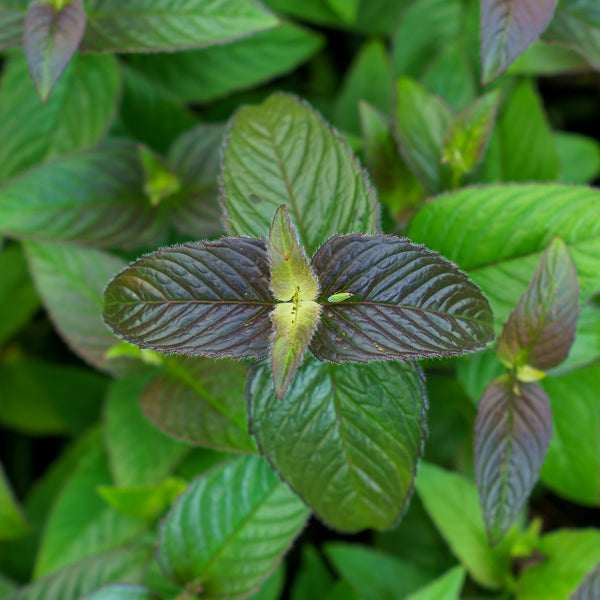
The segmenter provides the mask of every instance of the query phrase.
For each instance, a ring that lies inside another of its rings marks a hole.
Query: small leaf
[[[169,168],[161,158],[145,146],[139,146],[140,161],[144,172],[144,191],[149,198],[151,206],[157,206],[162,201],[180,190],[180,183],[177,177]]]
[[[529,365],[544,370],[559,365],[567,356],[575,337],[575,332],[579,311],[579,286],[577,280],[577,273],[567,247],[561,238],[555,237],[542,256],[538,269],[515,309],[511,314],[498,341],[498,357],[508,367]]]
[[[16,539],[29,535],[31,533],[31,529],[20,507],[15,498],[12,490],[4,472],[2,464],[0,462],[0,541],[6,541]]]
[[[319,302],[338,292],[352,293],[353,297],[345,302],[327,305],[322,311],[321,322],[309,348],[318,359],[338,362],[349,360],[363,362],[460,354],[482,346],[492,338],[492,314],[487,302],[478,289],[453,265],[435,253],[394,236],[353,234],[346,236],[336,236],[327,241],[314,256],[312,262],[321,286]],[[377,277],[372,276],[373,268],[377,268]]]
[[[150,590],[141,586],[131,585],[116,584],[106,586],[99,590],[89,595],[87,595],[81,600],[158,600],[158,597]]]
[[[111,328],[129,342],[161,352],[216,357],[229,356],[237,358],[248,356],[263,356],[267,354],[272,327],[269,317],[274,302],[269,286],[269,267],[264,239],[242,238],[223,238],[217,241],[191,243],[158,251],[143,257],[115,277],[105,291],[104,318]]]
[[[312,338],[319,320],[321,305],[309,300],[301,300],[297,302],[289,302],[277,304],[271,315],[274,328],[274,334],[271,344],[271,367],[276,393],[279,398],[283,399],[285,392],[292,381],[303,356]]]
[[[586,577],[582,584],[577,589],[569,599],[570,600],[594,600],[600,597],[600,562]]]
[[[82,0],[69,0],[60,3],[55,0],[37,0],[29,6],[25,21],[24,38],[25,50],[30,72],[42,101],[46,102],[54,86],[71,60],[81,41],[86,27],[86,13]]]
[[[239,457],[193,481],[185,493],[179,498],[162,524],[159,540],[158,556],[165,573],[177,583],[186,586],[191,593],[201,593],[206,600],[231,600],[248,595],[260,585],[274,568],[304,525],[308,515],[308,509],[270,469],[265,461],[257,457]]]
[[[495,544],[501,540],[516,519],[537,480],[552,434],[551,411],[548,398],[543,389],[534,383],[512,383],[507,377],[491,382],[480,400],[475,428],[475,465],[479,495],[490,543]]]
[[[422,589],[409,596],[406,600],[459,600],[465,577],[465,570],[461,567],[455,567]]]
[[[318,292],[318,281],[311,268],[303,248],[300,244],[292,225],[285,205],[281,205],[275,213],[268,240],[268,248],[271,276],[271,284],[274,295],[280,301],[287,302],[293,299],[310,301],[314,300]]]
[[[543,32],[551,21],[558,0],[481,0],[481,41],[482,82],[486,84],[502,74],[515,59],[527,49]]]

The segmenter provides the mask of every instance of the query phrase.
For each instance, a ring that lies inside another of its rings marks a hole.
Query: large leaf
[[[566,358],[575,337],[575,332],[579,311],[579,289],[575,267],[564,242],[558,237],[553,240],[544,253],[539,266],[530,284],[509,318],[498,341],[498,356],[508,367],[528,365],[544,370],[558,365]]]
[[[559,377],[549,377],[542,383],[549,396],[553,414],[553,436],[542,471],[542,479],[546,485],[559,494],[575,502],[592,506],[600,506],[600,446],[598,442],[600,438],[600,406],[598,402],[598,391],[600,387],[600,366],[596,364],[587,368]]]
[[[406,600],[459,600],[465,577],[465,570],[460,567],[455,567],[421,590],[409,596]]]
[[[358,365],[335,366],[308,358],[300,368],[283,401],[277,399],[266,362],[257,363],[252,372],[247,389],[252,430],[262,451],[281,475],[327,524],[339,530],[354,532],[366,528],[385,529],[391,527],[402,513],[412,490],[416,462],[421,453],[425,434],[423,423],[426,404],[419,372],[409,363],[381,363],[373,365],[367,370]]]
[[[588,574],[581,585],[569,599],[570,600],[593,600],[596,598],[600,597],[600,561],[595,569]]]
[[[452,264],[429,250],[393,236],[367,236],[354,234],[346,236],[336,236],[327,241],[314,256],[312,264],[318,276],[321,289],[317,300],[322,302],[338,292],[353,294],[349,301],[325,304],[322,319],[310,347],[317,358],[333,361],[353,360],[361,362],[397,358],[401,359],[458,354],[483,346],[492,336],[492,315],[488,304],[477,288]]]
[[[83,36],[86,26],[86,13],[82,0],[69,0],[61,6],[51,0],[36,0],[29,6],[25,21],[24,38],[25,50],[30,72],[39,94],[43,103],[47,100],[54,86],[71,60]]]
[[[28,73],[28,68],[24,55],[14,54],[4,67],[0,91],[0,182],[5,180],[39,163],[92,146],[104,135],[117,109],[121,84],[118,63],[114,57],[96,54],[76,55],[53,90],[53,94],[45,105],[41,103]]]
[[[175,0],[130,0],[125,4],[120,0],[88,0],[87,5],[88,23],[83,41],[84,48],[102,51],[160,51],[202,47],[229,42],[277,26],[278,19],[252,0],[189,0],[182,2]]]
[[[137,246],[155,241],[163,228],[162,215],[153,210],[143,194],[143,175],[135,143],[112,141],[101,146],[33,169],[12,180],[0,190],[0,231],[10,236],[41,241],[75,241],[112,247],[119,246]]]
[[[226,600],[245,596],[257,588],[273,569],[303,526],[308,515],[308,509],[270,469],[264,460],[257,457],[239,457],[193,482],[175,504],[161,527],[158,552],[159,559],[167,575],[193,593],[202,592],[203,598]]]
[[[156,427],[180,440],[207,447],[223,450],[250,452],[256,452],[255,443],[248,433],[247,412],[243,399],[247,373],[244,365],[226,360],[212,361],[207,358],[167,360],[164,371],[152,379],[141,395],[141,406],[145,414]]]
[[[481,47],[482,79],[484,83],[488,83],[504,72],[516,58],[526,50],[528,46],[540,36],[551,21],[558,0],[481,0]]]
[[[475,465],[479,495],[490,543],[497,544],[516,520],[538,477],[552,434],[551,412],[548,396],[537,383],[515,383],[506,377],[491,382],[480,399],[475,427]]]
[[[577,270],[582,302],[600,290],[600,273],[598,258],[600,254],[600,193],[592,188],[557,185],[531,185],[492,186],[465,189],[440,197],[423,208],[412,221],[409,235],[414,241],[423,243],[459,265],[479,285],[490,301],[499,327],[505,322],[515,303],[530,282],[543,252],[556,234],[565,240]]]
[[[378,226],[378,212],[373,191],[365,174],[341,137],[325,123],[318,113],[297,98],[283,94],[271,95],[262,105],[242,107],[233,118],[224,155],[224,171],[222,175],[222,199],[227,211],[226,221],[231,231],[237,235],[263,236],[268,233],[275,210],[282,204],[287,204],[291,218],[299,233],[300,241],[310,255],[327,239],[336,233],[359,231],[374,233]]]
[[[264,356],[268,350],[271,325],[269,317],[274,301],[269,285],[269,269],[265,240],[249,238],[223,238],[217,241],[191,243],[158,251],[142,258],[115,277],[105,292],[104,318],[113,329],[127,340],[142,347],[169,353],[221,357]]]
[[[17,46],[21,44],[23,35],[25,18],[28,4],[27,0],[0,0],[0,50],[13,46]]]
[[[0,465],[0,540],[5,541],[19,538],[28,535],[31,531],[24,514],[16,499],[8,481],[6,477],[1,462]]]

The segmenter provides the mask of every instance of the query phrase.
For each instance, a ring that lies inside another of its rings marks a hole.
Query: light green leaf
[[[575,72],[588,71],[589,66],[586,60],[576,51],[566,46],[555,43],[548,43],[538,40],[531,45],[509,68],[507,72],[510,75],[549,76]]]
[[[460,567],[456,567],[449,571],[421,590],[409,596],[406,600],[459,600],[465,577],[465,570]]]
[[[360,0],[326,0],[328,5],[343,21],[351,23],[356,19],[360,3]]]
[[[589,365],[600,360],[600,307],[592,303],[588,303],[580,308],[576,331],[575,340],[573,345],[566,360],[556,368],[552,370],[552,374],[564,373],[578,369]]]
[[[589,184],[600,175],[600,143],[593,138],[577,134],[562,132],[553,132],[553,138],[560,164],[559,177],[564,183],[583,184]]]
[[[28,535],[31,531],[30,527],[21,508],[17,502],[4,471],[2,464],[0,462],[0,541],[6,541],[16,539]]]
[[[378,227],[377,207],[373,191],[365,174],[341,137],[325,123],[318,113],[297,98],[284,94],[273,94],[260,106],[249,106],[240,108],[232,120],[224,156],[224,172],[222,176],[222,199],[227,212],[226,220],[232,232],[237,235],[265,236],[269,231],[273,214],[280,205],[286,203],[302,244],[310,255],[333,234],[360,231],[372,234]]]
[[[201,592],[205,600],[231,600],[244,596],[257,588],[273,569],[304,525],[309,510],[270,469],[265,460],[255,457],[238,457],[224,466],[216,469],[194,481],[175,504],[161,527],[158,552],[159,559],[167,575],[193,593]],[[183,530],[191,535],[182,535]]]
[[[247,600],[280,600],[285,583],[286,575],[285,562],[281,562],[277,568],[261,586],[260,590],[258,592],[247,598]]]

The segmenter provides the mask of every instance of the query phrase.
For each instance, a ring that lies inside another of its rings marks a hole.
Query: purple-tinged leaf
[[[594,570],[588,574],[581,585],[573,594],[568,600],[597,600],[600,596],[600,562]]]
[[[37,0],[29,6],[25,22],[24,39],[25,51],[31,75],[41,100],[45,103],[49,96],[54,86],[71,60],[81,41],[86,27],[86,13],[82,0],[68,0],[59,7],[57,2],[50,0]]]
[[[247,412],[243,398],[247,375],[246,368],[240,363],[224,360],[214,361],[200,358],[167,360],[165,370],[157,376],[145,387],[140,400],[142,410],[155,427],[178,439],[197,445],[223,450],[249,453],[256,452],[256,445],[248,433]]]
[[[575,337],[575,332],[579,311],[579,287],[577,279],[577,272],[565,243],[557,236],[548,247],[542,256],[538,269],[515,309],[511,314],[498,341],[498,355],[501,361],[509,367],[529,365],[538,369],[547,369],[559,365],[567,356]]]
[[[269,315],[273,307],[274,299],[269,287],[269,267],[265,240],[249,238],[223,238],[217,241],[190,243],[161,250],[143,257],[115,277],[106,290],[105,296],[104,317],[108,325],[119,335],[131,343],[162,352],[214,357],[229,356],[237,358],[248,356],[262,356],[267,355],[272,328]]]
[[[24,23],[27,10],[27,0],[0,0],[0,50],[15,46],[21,45],[23,37]]]
[[[334,236],[321,247],[312,260],[321,288],[318,301],[325,304],[321,314],[321,321],[309,348],[318,359],[338,362],[345,360],[364,362],[379,360],[419,358],[461,354],[483,346],[493,337],[491,310],[487,301],[476,286],[450,262],[431,251],[394,236],[353,234],[345,236]],[[327,304],[326,299],[337,293],[352,293],[352,297],[345,301]]]
[[[492,545],[498,543],[518,516],[538,477],[552,434],[551,410],[548,397],[542,388],[534,383],[511,383],[507,376],[491,382],[480,399],[475,428],[475,465],[478,490],[488,537]]]
[[[482,80],[485,85],[503,73],[517,57],[525,51],[543,32],[550,22],[557,4],[557,0],[481,0],[481,48]]]

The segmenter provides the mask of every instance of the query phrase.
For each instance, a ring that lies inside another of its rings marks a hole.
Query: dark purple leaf
[[[69,0],[59,8],[56,3],[49,0],[37,0],[29,6],[25,21],[24,40],[25,50],[30,72],[42,102],[46,102],[54,86],[71,60],[81,41],[86,27],[86,13],[82,0]]]
[[[543,32],[550,22],[557,4],[557,0],[481,0],[481,42],[482,82],[488,83],[503,73],[514,60],[528,48]]]
[[[598,564],[595,569],[588,574],[582,584],[577,589],[569,599],[570,600],[598,600],[600,597],[600,564]]]
[[[313,257],[312,264],[317,274],[321,290],[317,300],[324,304],[321,314],[321,321],[309,348],[318,359],[338,362],[345,360],[364,362],[379,360],[419,358],[460,354],[481,347],[493,337],[491,310],[487,301],[476,286],[450,262],[423,247],[393,236],[352,234],[345,236],[335,236],[326,242]],[[353,296],[342,302],[327,303],[327,299],[336,293],[349,293]]]
[[[517,517],[537,480],[552,434],[551,411],[548,397],[542,388],[534,383],[513,383],[506,377],[492,381],[480,399],[475,429],[475,465],[478,490],[489,540],[493,544],[499,542]]]
[[[265,239],[241,238],[223,238],[213,242],[190,243],[161,250],[143,257],[119,274],[109,285],[105,294],[104,318],[109,326],[123,338],[141,347],[169,353],[222,357],[262,356],[267,355],[272,328],[269,316],[274,302],[269,286],[269,268]]]
[[[543,254],[538,268],[532,280],[515,309],[511,314],[498,341],[498,356],[508,367],[528,365],[541,369],[546,369],[559,365],[567,356],[575,337],[575,332],[579,311],[579,287],[577,279],[577,272],[565,243],[558,236],[551,243]]]

